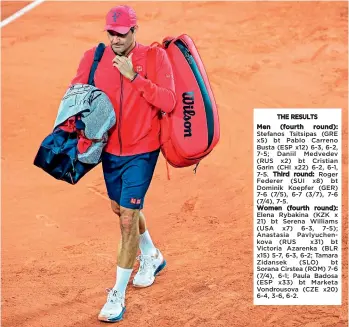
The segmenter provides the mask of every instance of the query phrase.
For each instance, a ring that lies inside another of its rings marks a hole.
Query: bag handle
[[[95,86],[94,79],[94,75],[98,65],[103,55],[105,48],[105,44],[100,42],[96,48],[94,55],[94,59],[90,72],[88,82],[89,85]]]

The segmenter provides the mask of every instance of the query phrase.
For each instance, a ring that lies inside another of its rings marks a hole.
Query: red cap
[[[117,6],[112,8],[108,13],[106,17],[106,23],[105,30],[111,30],[121,34],[125,34],[129,32],[130,28],[138,24],[137,23],[136,13],[131,7],[124,5],[120,5],[122,6]]]

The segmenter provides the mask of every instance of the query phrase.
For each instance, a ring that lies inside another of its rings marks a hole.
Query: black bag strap
[[[98,65],[103,55],[105,48],[105,44],[103,43],[99,43],[95,51],[93,64],[92,64],[89,76],[88,83],[90,85],[91,85],[95,86],[94,79],[94,75]]]

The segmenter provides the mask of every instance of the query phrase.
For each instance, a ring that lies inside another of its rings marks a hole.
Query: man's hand
[[[132,54],[128,57],[122,56],[116,55],[116,56],[113,60],[113,66],[117,68],[119,68],[118,69],[122,75],[131,80],[135,77],[136,74],[133,69],[132,58]]]

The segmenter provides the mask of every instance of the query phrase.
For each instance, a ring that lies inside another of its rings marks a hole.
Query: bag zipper
[[[120,72],[121,85],[120,98],[120,103],[119,120],[119,124],[118,133],[120,148],[120,156],[122,153],[122,147],[121,130],[122,115],[122,111],[123,93],[123,76]]]

